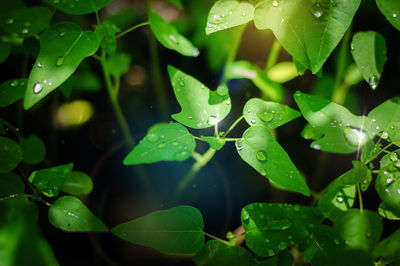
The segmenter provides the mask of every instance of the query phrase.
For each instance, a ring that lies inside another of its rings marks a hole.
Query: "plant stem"
[[[270,51],[267,60],[265,68],[265,72],[268,73],[268,71],[271,67],[275,65],[279,56],[279,54],[281,49],[281,45],[277,39],[275,39],[273,43]]]
[[[128,29],[124,31],[117,35],[116,36],[117,39],[120,38],[125,35],[136,29],[146,25],[149,25],[149,22],[147,21],[136,25],[135,25]]]
[[[223,243],[227,245],[228,245],[232,246],[231,245],[229,242],[219,238],[208,233],[204,232],[203,231],[204,235],[205,235],[213,239]]]
[[[390,143],[382,149],[378,154],[363,164],[367,165],[375,159],[383,152],[385,151],[393,145],[393,143]]]
[[[233,38],[232,45],[230,50],[225,64],[224,71],[222,78],[221,83],[225,83],[228,81],[227,72],[228,67],[233,63],[236,57],[240,44],[241,40],[245,27],[244,25],[237,27],[235,34],[235,35]]]
[[[242,119],[244,119],[244,116],[243,115],[239,117],[230,127],[224,134],[223,137],[224,138],[231,132]]]
[[[357,184],[357,188],[359,199],[359,204],[361,213],[362,212],[364,208],[363,207],[363,201],[361,191],[360,186],[361,185]]]
[[[106,60],[106,56],[104,52],[102,52],[101,59],[101,63],[105,80],[107,89],[112,106],[118,122],[123,133],[123,134],[128,146],[132,149],[135,144],[135,143],[133,139],[127,122],[123,114],[120,106],[118,100],[118,96],[117,91],[113,86],[110,75],[107,65]]]

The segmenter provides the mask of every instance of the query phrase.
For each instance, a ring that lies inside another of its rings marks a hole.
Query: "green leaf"
[[[168,253],[189,254],[197,252],[204,246],[204,234],[203,232],[204,224],[202,215],[199,210],[189,206],[178,206],[167,210],[156,211],[144,216],[119,225],[111,229],[111,232],[118,237],[132,243],[156,249],[162,252]]]
[[[118,52],[108,58],[107,61],[107,66],[110,73],[112,75],[117,78],[118,78],[125,74],[129,71],[131,64],[131,58],[129,54]]]
[[[96,26],[95,27],[95,32],[97,35],[100,41],[100,47],[107,53],[111,55],[115,54],[117,42],[116,41],[116,33],[120,32],[120,30],[116,25],[109,21],[106,21],[101,24]]]
[[[10,172],[11,173],[1,173],[0,176],[0,202],[6,197],[12,195],[23,194],[25,188],[24,183],[20,177],[15,174]]]
[[[69,0],[45,0],[43,1],[58,9],[65,13],[72,15],[80,15],[84,14],[93,13],[101,9],[106,6],[114,0],[87,0],[83,1]]]
[[[68,176],[63,184],[61,189],[62,191],[72,195],[86,195],[88,194],[92,191],[93,187],[93,183],[91,178],[85,173],[77,171],[72,171]]]
[[[366,32],[359,32],[354,35],[351,45],[351,52],[354,59],[361,73],[364,78],[364,80],[368,82],[372,89],[377,89],[383,70],[384,65],[387,59],[386,54],[386,44],[385,40],[381,35],[374,31],[368,31]]]
[[[282,187],[288,190],[300,193],[306,196],[310,196],[310,193],[306,183],[296,168],[283,148],[276,142],[268,129],[260,126],[254,126],[246,130],[243,135],[242,139],[236,141],[236,148],[241,158],[262,175],[265,176],[273,182]]]
[[[289,61],[285,61],[287,62],[282,62],[278,63],[271,67],[268,71],[268,77],[273,81],[279,83],[284,83],[289,81],[295,78],[299,75],[296,67],[294,63]]]
[[[50,266],[59,265],[50,245],[39,230],[37,223],[38,209],[36,205],[28,202],[14,199],[12,200],[0,203],[0,244],[1,242],[0,256],[1,266],[14,266],[37,265]]]
[[[8,138],[4,137],[0,137],[0,173],[9,172],[17,167],[19,163],[22,159],[22,152],[19,145],[12,140]]]
[[[243,110],[243,114],[246,121],[250,126],[264,126],[268,128],[276,128],[287,123],[301,115],[299,112],[285,105],[273,102],[264,101],[258,98],[253,98],[246,102]]]
[[[379,128],[370,117],[360,116],[356,116],[354,115],[344,107],[325,99],[311,95],[302,93],[299,91],[294,94],[294,98],[304,117],[316,130],[324,134],[321,138],[311,143],[311,147],[318,150],[329,152],[346,154],[354,152],[358,150],[370,140],[374,137]]]
[[[357,161],[353,161],[354,168],[348,171],[336,179],[326,188],[327,192],[322,196],[318,202],[318,208],[324,215],[326,217],[333,221],[337,220],[341,215],[352,207],[354,203],[356,194],[356,185],[362,183],[365,177],[368,173],[368,168],[362,163]]]
[[[11,11],[11,10],[25,7],[25,5],[23,0],[16,0],[12,1],[0,1],[0,11],[1,13],[5,13]]]
[[[400,31],[400,4],[398,1],[392,0],[376,0],[377,5],[379,9],[382,13],[393,26]]]
[[[220,89],[215,92],[211,91],[204,85],[196,79],[189,75],[171,66],[168,66],[168,70],[175,95],[180,105],[182,110],[180,113],[174,114],[171,117],[184,125],[192,128],[199,129],[207,128],[215,125],[224,119],[229,113],[231,109],[231,100],[229,96],[229,91],[225,89]],[[210,100],[214,98],[218,95],[218,100],[224,99],[222,102],[210,104]]]
[[[181,54],[185,56],[197,57],[199,54],[199,50],[187,39],[183,35],[179,34],[177,30],[171,25],[165,22],[163,18],[157,14],[152,11],[149,16],[149,20],[150,26],[154,34],[160,43],[164,46],[169,49],[174,50]]]
[[[231,246],[215,240],[209,240],[203,248],[193,259],[196,265],[220,266],[221,265],[240,266],[247,265],[249,266],[259,264],[248,250],[242,247],[238,246]],[[277,258],[274,259],[277,261]]]
[[[58,196],[59,192],[65,181],[70,172],[72,171],[73,165],[72,163],[68,164],[55,167],[44,169],[34,171],[29,177],[29,181],[40,191],[45,195],[49,197],[54,197]]]
[[[352,209],[348,211],[337,220],[334,225],[334,229],[338,232],[341,238],[346,244],[349,249],[355,249],[367,251],[371,251],[374,246],[378,243],[383,230],[383,227],[381,219],[378,214],[372,211],[367,210]]]
[[[379,132],[383,132],[382,135],[382,139],[386,135],[391,139],[398,140],[398,134],[400,127],[400,98],[392,98],[379,105],[372,110],[367,116],[372,119],[376,128]]]
[[[52,91],[58,87],[73,74],[76,69],[83,59],[94,54],[98,49],[99,45],[99,41],[95,33],[90,31],[83,32],[78,26],[68,22],[63,22],[54,25],[49,28],[42,34],[40,44],[40,52],[36,61],[30,74],[24,101],[24,108],[28,109],[43,98]]]
[[[10,105],[18,101],[24,97],[27,84],[27,79],[23,78],[19,79],[6,81],[0,85],[0,107],[5,107]]]
[[[372,256],[376,259],[380,258],[383,265],[387,265],[391,263],[398,262],[400,258],[400,229],[398,229],[388,237],[384,239],[373,249]]]
[[[1,40],[0,41],[0,64],[4,62],[8,57],[10,53],[11,49],[11,45],[8,43],[6,43]]]
[[[19,143],[23,154],[23,159],[25,163],[32,164],[37,164],[41,162],[45,159],[46,153],[46,148],[43,142],[38,135],[30,135],[30,136],[26,138],[22,138]]]
[[[0,120],[0,135],[6,135],[6,129],[4,127],[3,122],[2,124]]]
[[[381,202],[381,204],[379,206],[378,211],[379,215],[387,219],[392,220],[400,220],[400,212],[397,212],[390,209],[384,204],[386,203]]]
[[[393,166],[397,169],[393,171],[389,170],[391,169],[385,170],[382,166],[382,160],[381,163],[381,170],[378,175],[375,181],[375,188],[379,196],[382,200],[387,208],[395,212],[400,214],[400,172],[398,167],[400,162],[396,162],[398,166]]]
[[[50,23],[52,15],[51,11],[47,8],[43,7],[35,7],[31,8],[24,8],[14,9],[8,12],[0,14],[0,25],[5,31],[14,35],[18,37],[25,38],[32,36],[37,34],[46,28]]]
[[[55,227],[67,232],[108,232],[109,230],[106,225],[91,212],[78,198],[70,196],[63,196],[55,201],[50,208],[48,214],[48,218],[51,224]]]
[[[269,257],[274,255],[297,243],[302,239],[308,237],[313,231],[315,226],[322,222],[322,217],[316,209],[309,207],[296,205],[280,204],[253,203],[243,208],[241,216],[242,224],[245,230],[246,245],[256,254],[263,257]]]
[[[241,2],[234,0],[220,0],[215,2],[211,9],[209,13],[206,30],[206,34],[208,35],[212,33],[245,24],[253,20],[254,9],[253,5],[247,2]]]
[[[191,157],[196,145],[194,138],[185,127],[177,123],[165,123],[161,124],[158,124],[150,130],[147,134],[133,150],[128,154],[124,160],[124,165],[132,165],[146,163],[152,163],[162,161],[183,161]]]
[[[267,97],[276,102],[281,102],[283,99],[283,90],[281,85],[277,83],[270,80],[263,70],[261,70],[249,62],[247,61],[236,61],[227,66],[225,73],[227,80],[236,79],[250,79],[259,90]]]
[[[254,17],[255,24],[258,29],[271,29],[276,37],[285,49],[294,57],[296,65],[301,68],[300,73],[307,69],[311,69],[314,74],[318,73],[321,69],[324,63],[340,41],[350,25],[353,17],[359,6],[361,1],[357,0],[352,1],[342,0],[333,2],[326,0],[319,1],[301,0],[285,1],[279,0],[273,1],[268,0],[257,3],[255,10]]]
[[[179,9],[183,10],[181,9],[183,9],[183,5],[182,0],[168,0],[168,2],[169,2],[175,6]]]
[[[223,139],[217,139],[216,137],[206,136],[201,136],[201,139],[209,144],[211,148],[215,149],[216,150],[220,150],[225,145],[226,141]]]

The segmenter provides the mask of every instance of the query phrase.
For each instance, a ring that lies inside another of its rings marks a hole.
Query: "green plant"
[[[76,1],[72,0],[44,0],[48,7],[26,7],[22,1],[0,3],[0,63],[8,58],[11,46],[19,48],[23,58],[21,78],[6,80],[0,87],[0,107],[7,107],[21,101],[25,110],[32,109],[58,89],[68,98],[72,90],[99,91],[100,82],[90,70],[93,65],[101,69],[110,102],[129,152],[123,161],[124,165],[137,165],[168,161],[182,162],[191,158],[195,161],[187,174],[180,179],[169,199],[171,205],[179,205],[182,195],[194,178],[219,150],[232,143],[241,159],[267,179],[273,187],[311,197],[310,205],[271,203],[250,203],[241,212],[241,231],[227,232],[225,240],[206,232],[201,212],[194,207],[182,205],[153,212],[145,216],[109,228],[82,203],[93,188],[92,178],[82,172],[73,170],[74,163],[55,165],[46,159],[46,146],[38,135],[25,136],[20,129],[5,119],[0,119],[0,137],[0,260],[6,265],[57,265],[57,259],[37,226],[38,202],[48,206],[48,219],[51,225],[66,232],[111,232],[116,236],[129,242],[173,254],[196,254],[192,259],[196,265],[286,265],[311,263],[315,265],[396,265],[400,261],[399,229],[395,228],[388,237],[381,239],[384,228],[382,219],[400,220],[400,158],[400,104],[400,98],[388,99],[362,116],[353,115],[344,105],[350,97],[350,88],[364,79],[374,91],[378,89],[386,59],[386,43],[384,37],[375,31],[357,32],[352,36],[351,23],[362,1],[331,0],[272,0],[254,1],[218,0],[211,6],[204,31],[208,35],[229,34],[230,47],[227,51],[220,82],[215,90],[211,90],[195,78],[171,65],[167,67],[174,94],[182,110],[170,117],[177,122],[164,122],[153,125],[137,145],[119,102],[121,78],[129,72],[132,58],[117,45],[120,38],[137,29],[148,25],[151,31],[149,37],[150,67],[155,87],[154,96],[162,118],[170,109],[156,41],[183,56],[198,57],[201,51],[174,26],[152,11],[152,0],[145,1],[148,21],[137,23],[121,32],[115,18],[102,21],[98,11],[113,1],[109,0]],[[308,122],[301,133],[303,139],[312,140],[311,148],[325,153],[346,154],[358,153],[352,168],[335,179],[318,193],[310,189],[308,178],[299,171],[277,139],[277,129],[301,117]],[[275,39],[263,69],[248,61],[235,59],[246,27],[252,20],[258,30],[272,30]],[[293,99],[301,112],[283,103],[285,92],[283,84],[304,74],[308,70],[329,84],[323,93],[293,92]],[[227,127],[225,123],[233,105],[228,82],[237,79],[250,79],[258,91],[258,96],[246,101],[239,116]],[[89,102],[75,101],[63,107],[62,112],[73,112],[58,123],[76,126],[88,120],[93,110]],[[55,10],[74,16],[95,13],[97,23],[85,30],[71,22],[50,23]],[[377,6],[391,24],[400,31],[400,5],[394,0],[377,0]],[[322,68],[340,42],[335,79],[323,79]],[[363,193],[375,190],[381,201],[378,208],[364,209]],[[145,168],[135,167],[136,175],[144,185],[151,186]],[[282,47],[293,57],[293,61],[277,62]],[[246,122],[248,129],[232,138],[229,134],[237,133],[237,126]],[[208,144],[208,150],[202,153],[195,148],[200,142]],[[171,4],[182,10],[183,2],[170,0]],[[35,60],[26,79],[30,56]],[[216,41],[209,48],[213,45],[221,47],[224,42]],[[354,62],[346,63],[350,52]],[[244,237],[247,248],[241,246]],[[77,110],[81,112],[76,116],[72,113]],[[33,15],[35,20],[26,20]]]

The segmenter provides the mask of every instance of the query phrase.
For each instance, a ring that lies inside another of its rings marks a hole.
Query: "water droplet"
[[[21,32],[22,34],[26,34],[30,31],[26,28],[23,28]]]
[[[173,142],[172,145],[174,146],[178,146],[180,144],[177,142]]]
[[[269,113],[265,111],[266,112],[258,113],[257,115],[261,120],[265,122],[269,122],[273,120],[274,116],[272,113]]]
[[[62,65],[64,62],[64,56],[59,56],[61,57],[58,57],[56,62],[56,66],[62,66]]]
[[[218,123],[219,122],[217,116],[213,115],[211,115],[208,120],[207,123],[210,125],[214,125]]]
[[[265,241],[266,243],[270,243],[270,240],[266,238]]]
[[[257,160],[263,162],[267,160],[267,156],[265,152],[263,151],[258,151],[257,150],[256,155]]]
[[[228,87],[224,84],[219,86],[218,86],[217,90],[217,94],[221,96],[226,96],[229,92],[229,91]]]
[[[179,151],[179,152],[175,154],[175,158],[179,161],[187,159],[189,155],[189,152],[185,151]]]
[[[398,157],[397,153],[394,152],[390,154],[390,157],[391,161],[398,161]]]
[[[321,149],[320,145],[316,144],[315,144],[311,147],[316,150],[320,150]]]
[[[9,18],[6,20],[6,24],[10,24],[9,25],[14,23],[14,19],[13,18]]]
[[[376,89],[378,86],[378,77],[375,75],[374,75],[370,77],[369,80],[369,84],[372,89]]]
[[[278,7],[279,5],[279,4],[278,0],[273,0],[272,4],[274,7]]]
[[[335,244],[337,245],[341,244],[340,243],[339,239],[335,238],[334,241]]]
[[[179,42],[177,38],[174,34],[170,34],[169,37],[169,39],[175,43],[175,44],[179,44]]]
[[[235,143],[235,145],[238,151],[241,151],[243,148],[243,139],[239,139],[241,140],[237,140]]]
[[[43,85],[40,83],[38,82],[34,84],[33,90],[34,94],[38,94],[39,93],[43,90]]]
[[[27,21],[26,22],[25,21],[23,25],[26,27],[30,27],[31,26],[31,22]]]
[[[227,105],[230,105],[231,103],[230,99],[229,101],[228,99],[226,102]]]
[[[383,132],[381,135],[381,136],[383,139],[387,139],[389,135],[388,134],[387,132]]]
[[[213,18],[213,22],[217,24],[221,22],[221,16],[217,14],[215,14],[214,16],[213,14],[212,20]]]
[[[275,253],[272,249],[268,249],[267,254],[268,252],[268,256],[272,256],[271,257],[275,255]]]
[[[249,213],[244,209],[243,208],[242,214],[242,218],[243,222],[246,222],[247,223],[249,219]]]
[[[313,15],[313,17],[318,19],[322,17],[324,14],[324,9],[325,9],[323,4],[318,2],[313,4],[310,10],[312,15]]]
[[[18,80],[14,80],[10,85],[13,87],[15,87],[19,85],[19,81]]]
[[[283,241],[278,244],[278,248],[281,250],[283,250],[287,248],[287,243],[284,241]]]
[[[391,178],[387,178],[386,180],[386,184],[389,185],[390,185],[395,181]]]
[[[42,66],[43,66],[41,62],[38,62],[37,66],[38,68],[42,68]]]
[[[344,134],[346,139],[351,145],[358,146],[364,145],[367,140],[368,142],[368,138],[366,138],[366,132],[363,130],[355,128],[349,127],[345,127],[344,130]]]
[[[397,14],[395,12],[392,16],[395,18],[396,16],[397,18]]]
[[[65,32],[61,32],[59,35],[59,37],[61,37],[65,36],[66,33]]]
[[[148,134],[146,138],[148,141],[153,143],[158,141],[159,139],[159,135],[152,132],[153,133]]]
[[[255,119],[251,119],[250,121],[253,125],[254,123],[255,125],[256,121]]]
[[[379,130],[381,128],[378,126],[376,126],[376,130]]]
[[[242,12],[241,16],[244,17],[246,17],[247,14],[244,12]]]
[[[156,146],[159,148],[163,148],[167,145],[163,142],[160,143]]]
[[[336,199],[337,202],[339,203],[343,203],[344,202],[344,198],[342,196],[338,196]]]
[[[200,52],[198,48],[194,48],[193,51],[193,56],[196,57],[200,54]]]

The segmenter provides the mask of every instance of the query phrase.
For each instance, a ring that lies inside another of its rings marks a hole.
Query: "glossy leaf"
[[[113,234],[123,239],[132,243],[156,249],[162,252],[168,253],[189,254],[197,252],[204,246],[204,235],[203,231],[204,225],[203,218],[199,210],[189,206],[179,206],[166,210],[156,211],[144,216],[119,225],[111,229]]]
[[[262,175],[283,188],[288,190],[300,193],[306,196],[310,195],[306,182],[300,174],[283,148],[277,143],[268,129],[260,126],[254,126],[246,130],[243,135],[242,139],[236,141],[236,148],[241,158]]]
[[[356,192],[356,185],[362,183],[366,175],[367,177],[368,169],[364,164],[357,161],[353,162],[354,167],[333,181],[326,189],[327,192],[319,199],[318,204],[318,208],[324,215],[326,217],[333,221],[334,221],[353,206],[355,200]]]
[[[279,83],[284,83],[289,81],[297,77],[298,76],[298,72],[293,62],[287,61],[286,62],[282,62],[278,63],[271,67],[268,71],[268,77],[273,81]]]
[[[23,194],[25,188],[24,183],[20,177],[15,174],[10,172],[11,173],[1,173],[0,176],[0,202],[2,201],[9,196],[13,195],[12,198],[16,195],[21,194]]]
[[[218,139],[215,137],[205,136],[201,136],[201,139],[205,141],[209,144],[211,148],[218,150],[220,150],[225,145],[226,141],[223,139]]]
[[[226,87],[218,87],[221,89],[216,91],[211,91],[204,85],[196,79],[189,75],[171,66],[168,66],[168,70],[175,95],[182,109],[180,113],[174,114],[171,117],[186,126],[197,129],[207,128],[213,126],[223,120],[229,113],[231,109],[231,100],[229,96],[229,92]],[[218,100],[213,103],[212,99]]]
[[[302,93],[298,91],[294,94],[294,98],[304,117],[315,129],[324,134],[321,138],[314,141],[311,145],[312,148],[328,152],[339,153],[345,154],[354,152],[358,150],[370,140],[374,137],[379,128],[379,126],[369,117],[354,115],[344,107],[325,99],[311,95]]]
[[[264,126],[268,128],[276,128],[287,123],[301,115],[299,112],[285,105],[273,102],[265,101],[261,99],[257,98],[253,98],[246,102],[243,110],[243,114],[246,121],[250,126]]]
[[[2,266],[14,266],[37,265],[42,265],[46,266],[55,265],[59,265],[50,245],[40,231],[37,225],[38,208],[35,204],[24,201],[14,199],[6,202],[0,202],[0,241],[1,245],[0,252],[0,260]]]
[[[4,62],[8,57],[11,51],[11,45],[8,43],[6,43],[1,40],[0,41],[0,64]]]
[[[45,195],[49,197],[54,197],[58,196],[59,192],[65,181],[70,172],[72,171],[73,165],[72,163],[68,164],[55,167],[44,169],[34,171],[29,177],[29,181],[40,191]]]
[[[99,41],[95,33],[90,31],[83,32],[78,26],[68,22],[63,22],[54,25],[49,28],[42,34],[40,44],[40,52],[36,61],[30,74],[24,101],[24,108],[28,109],[43,98],[52,91],[58,87],[73,74],[76,69],[83,59],[94,54],[97,50],[99,46]]]
[[[249,266],[258,264],[258,262],[247,249],[239,246],[231,246],[215,240],[209,240],[203,248],[193,259],[196,265],[201,265],[216,266],[225,265],[238,266],[247,265]],[[275,266],[276,264],[277,258],[274,258]]]
[[[111,55],[115,53],[117,43],[116,42],[116,33],[120,32],[120,30],[116,25],[109,21],[106,21],[101,24],[96,26],[95,28],[95,32],[97,35],[100,41],[100,46],[103,50],[105,52]]]
[[[167,124],[159,124],[152,128],[140,142],[127,156],[124,160],[124,165],[132,165],[146,163],[152,163],[162,161],[183,161],[191,157],[196,145],[194,138],[185,127],[177,123],[169,123]]]
[[[23,159],[25,163],[32,164],[37,164],[41,162],[45,159],[46,153],[46,148],[42,140],[36,135],[31,135],[26,138],[22,138],[19,144],[20,144],[21,149],[23,154]]]
[[[351,45],[351,52],[354,59],[360,71],[363,76],[365,81],[369,83],[372,89],[376,89],[377,88],[383,71],[383,67],[387,59],[386,54],[386,44],[385,40],[381,35],[376,32],[372,31],[365,32],[359,32],[354,35]]]
[[[185,56],[197,57],[199,54],[199,50],[186,38],[183,35],[179,34],[175,27],[165,22],[163,18],[157,14],[152,11],[149,16],[149,20],[150,26],[153,32],[160,43],[164,46],[169,49],[174,50],[181,54]]]
[[[0,173],[9,172],[17,167],[19,163],[22,159],[22,152],[19,145],[12,140],[8,138],[4,137],[0,137]]]
[[[379,9],[386,18],[394,27],[400,31],[400,4],[398,1],[394,0],[376,0],[376,3]]]
[[[120,77],[128,72],[130,68],[131,64],[131,58],[129,54],[118,52],[108,58],[107,61],[107,66],[110,73],[112,75],[115,77]]]
[[[226,68],[225,73],[227,80],[238,79],[247,79],[251,80],[254,84],[262,93],[273,101],[277,102],[281,102],[283,98],[283,90],[281,85],[277,83],[270,80],[263,70],[261,70],[249,62],[247,61],[236,61],[231,64]]]
[[[5,81],[5,82],[0,85],[0,107],[5,107],[10,105],[18,101],[24,97],[26,89],[27,83],[27,79],[23,78],[22,79],[18,79]]]
[[[377,245],[375,247],[372,253],[373,257],[376,259],[380,258],[382,263],[384,264],[388,264],[396,262],[398,262],[400,258],[400,229],[398,229],[388,237],[384,239]]]
[[[8,12],[0,14],[0,26],[6,31],[14,35],[22,38],[26,38],[30,36],[34,36],[46,28],[50,23],[52,15],[51,11],[47,8],[43,7],[35,7],[31,8],[24,8],[14,9]]]
[[[254,9],[253,5],[247,2],[241,2],[234,0],[217,0],[212,7],[208,16],[206,31],[206,35],[219,31],[245,24],[253,20]]]
[[[297,65],[304,69],[311,69],[314,74],[318,73],[322,66],[339,42],[348,28],[357,9],[360,4],[361,0],[350,1],[342,0],[333,2],[329,1],[318,1],[314,2],[307,0],[286,1],[278,0],[274,1],[267,0],[257,3],[255,10],[254,19],[257,29],[271,29],[276,37],[282,45],[294,58]]]
[[[387,208],[396,212],[400,214],[400,169],[397,169],[397,171],[383,170],[381,165],[381,170],[378,175],[375,181],[375,188],[379,196],[382,200]]]
[[[379,205],[378,210],[379,215],[387,219],[392,220],[400,220],[400,212],[398,212],[394,211],[389,208],[388,208],[383,202]]]
[[[383,227],[381,219],[378,214],[372,211],[368,210],[351,209],[339,218],[334,225],[334,229],[340,234],[341,240],[345,242],[347,246],[351,249],[355,249],[367,251],[371,251],[374,246],[378,243],[383,230]]]
[[[393,98],[388,100],[374,108],[368,115],[369,118],[371,118],[379,132],[383,132],[382,135],[383,137],[387,132],[387,136],[391,139],[398,140],[398,132],[400,128],[400,98]]]
[[[242,211],[241,218],[245,233],[246,244],[253,252],[259,256],[266,257],[274,256],[276,254],[297,243],[302,239],[309,236],[313,231],[315,226],[322,222],[322,217],[316,209],[309,207],[296,205],[280,204],[253,203],[246,206]]]
[[[76,171],[72,171],[68,176],[65,181],[61,189],[62,191],[72,195],[86,195],[90,193],[92,191],[93,187],[93,183],[91,178],[86,174],[82,172]]]
[[[87,0],[83,1],[69,0],[43,0],[47,3],[60,10],[65,13],[72,15],[80,15],[84,14],[93,13],[101,9],[106,6],[114,0]]]
[[[77,198],[70,196],[63,196],[55,201],[50,208],[48,214],[48,218],[51,224],[55,227],[67,232],[108,232],[109,230],[105,224],[99,219]]]

